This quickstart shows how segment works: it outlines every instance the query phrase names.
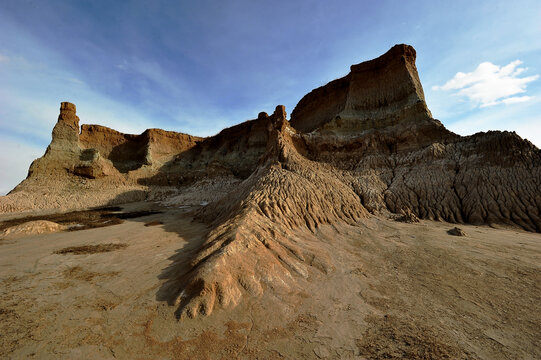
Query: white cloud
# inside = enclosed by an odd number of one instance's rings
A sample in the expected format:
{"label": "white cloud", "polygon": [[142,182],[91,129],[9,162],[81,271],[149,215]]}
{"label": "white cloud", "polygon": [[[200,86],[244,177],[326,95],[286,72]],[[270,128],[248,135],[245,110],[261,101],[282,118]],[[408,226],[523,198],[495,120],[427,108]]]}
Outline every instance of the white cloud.
{"label": "white cloud", "polygon": [[525,93],[527,84],[538,79],[539,75],[523,77],[518,76],[528,69],[526,68],[517,67],[523,62],[516,60],[502,67],[488,62],[484,62],[478,65],[474,71],[469,73],[458,72],[454,77],[441,86],[433,86],[433,90],[455,91],[454,95],[466,97],[477,106],[482,107],[487,107],[499,104],[511,104],[528,101],[533,98],[530,96],[514,96]]}
{"label": "white cloud", "polygon": [[528,96],[522,96],[520,97],[513,97],[507,98],[502,100],[502,102],[506,104],[510,104],[524,102],[531,100],[534,97]]}
{"label": "white cloud", "polygon": [[10,58],[8,56],[0,54],[0,63],[6,63],[10,61]]}

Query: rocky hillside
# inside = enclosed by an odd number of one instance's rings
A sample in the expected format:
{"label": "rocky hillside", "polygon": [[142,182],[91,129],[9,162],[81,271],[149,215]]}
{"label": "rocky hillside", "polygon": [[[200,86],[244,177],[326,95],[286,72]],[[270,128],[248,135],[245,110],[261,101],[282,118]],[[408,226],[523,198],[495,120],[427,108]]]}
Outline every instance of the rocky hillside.
{"label": "rocky hillside", "polygon": [[[371,213],[394,218],[403,215],[451,222],[519,227],[528,231],[541,232],[541,151],[529,142],[510,132],[491,132],[462,137],[447,130],[427,109],[415,64],[416,51],[408,45],[397,45],[379,58],[352,66],[350,74],[312,91],[299,102],[287,122],[284,106],[278,106],[273,114],[260,113],[257,118],[224,130],[215,136],[200,138],[184,134],[151,129],[140,135],[126,135],[98,125],[80,125],[73,103],[62,103],[58,122],[53,131],[53,139],[44,156],[31,165],[28,178],[0,201],[0,210],[4,212],[27,210],[86,207],[144,199],[177,199],[180,206],[194,193],[207,199],[194,216],[212,226],[205,243],[194,257],[189,271],[181,275],[183,287],[178,289],[178,303],[184,315],[209,314],[217,306],[235,306],[244,294],[256,296],[267,289],[273,291],[290,286],[314,272],[328,272],[333,270],[332,257],[318,246],[317,229],[321,224],[356,223]],[[298,229],[309,231],[303,241],[295,235]]]}

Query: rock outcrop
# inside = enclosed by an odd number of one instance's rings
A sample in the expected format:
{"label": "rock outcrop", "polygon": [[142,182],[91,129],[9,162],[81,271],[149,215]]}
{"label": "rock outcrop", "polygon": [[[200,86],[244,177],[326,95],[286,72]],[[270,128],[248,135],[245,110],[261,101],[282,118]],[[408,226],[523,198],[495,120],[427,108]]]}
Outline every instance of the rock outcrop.
{"label": "rock outcrop", "polygon": [[43,157],[34,161],[31,165],[29,171],[29,177],[35,173],[52,175],[62,169],[73,170],[74,166],[78,160],[80,149],[78,141],[79,135],[79,119],[76,113],[76,105],[66,102],[62,102],[60,108],[60,112],[57,123],[53,129],[52,134],[52,140]]}
{"label": "rock outcrop", "polygon": [[199,138],[184,134],[151,129],[140,135],[126,135],[98,125],[83,125],[80,132],[74,104],[62,103],[59,120],[53,131],[53,139],[45,155],[32,164],[27,179],[0,201],[1,211],[21,211],[20,204],[36,208],[73,207],[74,203],[92,206],[151,198],[192,198],[194,189],[208,189],[210,202],[197,211],[195,217],[211,227],[205,242],[193,257],[190,269],[180,275],[177,302],[183,315],[210,314],[216,306],[230,307],[238,303],[244,295],[259,296],[263,291],[286,292],[308,277],[333,270],[332,254],[322,250],[321,241],[316,235],[321,224],[347,224],[355,226],[371,213],[411,222],[421,219],[443,220],[448,222],[512,226],[541,233],[541,151],[532,144],[510,132],[491,132],[462,137],[447,130],[428,110],[415,65],[415,51],[411,46],[397,45],[381,57],[351,67],[351,73],[311,92],[300,101],[288,123],[284,107],[279,105],[271,116],[261,112],[257,118],[226,129],[213,137]]}
{"label": "rock outcrop", "polygon": [[310,239],[317,244],[317,239],[305,233],[303,242],[295,233],[295,229],[308,228],[313,234],[320,225],[344,222],[353,225],[369,215],[353,190],[340,175],[305,158],[298,152],[299,139],[286,120],[284,106],[278,106],[272,116],[259,120],[266,121],[269,141],[258,167],[237,189],[218,201],[201,208],[195,217],[214,226],[201,250],[191,262],[191,271],[185,275],[177,303],[181,305],[181,316],[193,317],[199,314],[209,314],[217,304],[227,308],[236,305],[244,293],[259,297],[265,288],[278,292],[290,292],[295,286],[295,276],[306,279],[314,272],[328,273],[334,268],[329,254],[305,239]]}
{"label": "rock outcrop", "polygon": [[406,45],[395,45],[388,52],[376,59],[351,66],[351,72],[346,76],[314,90],[302,98],[293,111],[291,117],[292,126],[302,132],[310,132],[316,129],[324,129],[328,126],[344,132],[360,131],[372,129],[379,129],[400,123],[415,122],[428,119],[432,117],[425,102],[423,90],[418,75],[415,63],[416,53],[413,47]]}
{"label": "rock outcrop", "polygon": [[76,175],[93,179],[108,176],[118,177],[131,171],[137,170],[147,166],[160,167],[176,155],[193,147],[201,138],[180,133],[158,129],[149,129],[139,135],[124,134],[109,128],[98,125],[83,125],[79,129],[79,119],[76,114],[76,105],[63,101],[60,108],[60,115],[52,133],[52,140],[44,156],[33,163],[29,171],[29,178],[33,177],[34,173],[42,174],[46,173],[53,177],[60,170]]}
{"label": "rock outcrop", "polygon": [[171,160],[178,154],[194,147],[201,138],[180,133],[158,129],[149,129],[139,135],[124,134],[103,126],[95,125],[82,125],[79,141],[81,146],[89,154],[87,157],[95,157],[96,152],[101,157],[109,160],[117,171],[121,173],[125,173],[142,168],[144,166],[150,166],[159,167]]}
{"label": "rock outcrop", "polygon": [[461,229],[457,227],[455,227],[451,229],[446,232],[450,235],[457,236],[466,236],[466,233]]}
{"label": "rock outcrop", "polygon": [[[481,133],[467,137],[461,137],[445,129],[439,121],[432,118],[424,100],[423,92],[415,66],[415,51],[408,45],[397,45],[377,59],[353,66],[349,75],[313,91],[301,100],[292,114],[291,125],[300,131],[307,148],[306,156],[315,161],[324,162],[349,173],[353,185],[365,206],[373,213],[392,213],[411,212],[421,218],[463,223],[519,226],[530,231],[541,232],[541,153],[537,148],[514,133],[504,132]],[[336,91],[338,83],[349,84],[340,87],[346,94],[338,95]]]}

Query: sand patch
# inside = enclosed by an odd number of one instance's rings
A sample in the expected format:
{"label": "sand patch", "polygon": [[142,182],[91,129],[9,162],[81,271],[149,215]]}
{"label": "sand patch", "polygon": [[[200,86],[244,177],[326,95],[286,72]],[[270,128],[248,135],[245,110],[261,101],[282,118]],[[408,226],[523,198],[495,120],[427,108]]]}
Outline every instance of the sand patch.
{"label": "sand patch", "polygon": [[34,235],[57,232],[65,230],[67,227],[51,221],[43,220],[36,220],[34,221],[30,221],[20,224],[5,228],[0,234],[0,239],[9,239],[16,238],[24,236]]}

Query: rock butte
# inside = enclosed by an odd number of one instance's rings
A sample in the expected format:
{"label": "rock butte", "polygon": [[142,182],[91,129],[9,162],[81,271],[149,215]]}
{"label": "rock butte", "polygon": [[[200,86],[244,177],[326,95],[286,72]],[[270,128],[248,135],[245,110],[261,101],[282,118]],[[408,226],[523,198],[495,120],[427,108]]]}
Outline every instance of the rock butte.
{"label": "rock butte", "polygon": [[352,66],[349,74],[309,93],[298,103],[288,122],[284,106],[277,106],[273,114],[260,113],[257,118],[226,129],[212,137],[203,138],[151,128],[140,135],[127,135],[99,125],[79,125],[75,104],[61,103],[60,115],[45,155],[32,163],[27,178],[5,197],[0,198],[0,212],[10,212],[41,209],[73,209],[147,199],[151,200],[196,193],[191,202],[210,202],[195,212],[195,217],[211,226],[205,242],[194,257],[178,291],[178,302],[183,317],[211,313],[216,306],[233,307],[246,295],[258,296],[263,292],[295,287],[296,279],[308,277],[312,271],[328,273],[333,270],[333,257],[314,245],[318,241],[302,241],[295,234],[298,229],[309,229],[313,234],[321,224],[347,223],[355,226],[359,220],[372,215],[428,219],[460,223],[504,225],[541,233],[541,151],[514,133],[494,131],[463,137],[448,131],[428,110],[415,65],[416,51],[409,45],[396,45],[379,58]]}

